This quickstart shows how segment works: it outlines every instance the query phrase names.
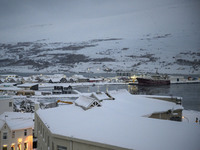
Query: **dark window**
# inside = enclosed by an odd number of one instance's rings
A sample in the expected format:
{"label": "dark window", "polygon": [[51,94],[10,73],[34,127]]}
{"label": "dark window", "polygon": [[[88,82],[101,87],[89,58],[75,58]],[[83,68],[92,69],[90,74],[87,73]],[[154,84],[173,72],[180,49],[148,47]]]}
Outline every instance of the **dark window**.
{"label": "dark window", "polygon": [[67,147],[63,146],[57,145],[57,150],[67,150]]}
{"label": "dark window", "polygon": [[15,131],[13,131],[12,134],[12,138],[15,138]]}
{"label": "dark window", "polygon": [[47,145],[49,148],[49,135],[47,141]]}
{"label": "dark window", "polygon": [[5,133],[7,132],[3,133],[3,139],[7,139],[7,133]]}
{"label": "dark window", "polygon": [[12,107],[12,102],[9,102],[9,107]]}
{"label": "dark window", "polygon": [[24,136],[27,136],[27,130],[25,128],[24,132]]}
{"label": "dark window", "polygon": [[44,139],[44,128],[42,128],[42,135]]}
{"label": "dark window", "polygon": [[54,143],[52,141],[52,150],[54,150]]}

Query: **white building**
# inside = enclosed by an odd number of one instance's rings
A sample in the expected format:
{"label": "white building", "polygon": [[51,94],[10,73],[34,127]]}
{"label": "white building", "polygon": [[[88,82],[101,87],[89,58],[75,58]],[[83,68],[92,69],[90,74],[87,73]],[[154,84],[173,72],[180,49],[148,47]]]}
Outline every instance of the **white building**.
{"label": "white building", "polygon": [[0,96],[0,115],[5,112],[12,112],[13,110],[13,99],[11,97],[7,96]]}
{"label": "white building", "polygon": [[32,134],[34,122],[33,124],[33,114],[29,113],[30,114],[26,113],[8,112],[6,112],[0,115],[0,149],[5,150],[32,150],[33,148],[33,138]]}
{"label": "white building", "polygon": [[35,134],[38,139],[38,149],[41,150],[109,150],[113,149],[118,150],[132,149],[145,150],[186,150],[191,149],[196,150],[200,150],[200,125],[195,125],[183,122],[172,121],[148,118],[151,114],[159,112],[167,112],[170,110],[183,110],[182,106],[176,104],[171,102],[161,101],[144,96],[138,95],[132,95],[125,91],[119,91],[110,93],[116,100],[107,100],[101,102],[102,107],[93,107],[90,109],[85,110],[74,104],[61,106],[54,108],[42,110],[40,108],[35,115]]}

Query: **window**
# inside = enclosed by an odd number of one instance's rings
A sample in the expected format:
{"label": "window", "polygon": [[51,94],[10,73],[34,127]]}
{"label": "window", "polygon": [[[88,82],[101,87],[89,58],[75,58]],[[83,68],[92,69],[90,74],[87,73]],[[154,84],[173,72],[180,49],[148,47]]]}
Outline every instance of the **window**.
{"label": "window", "polygon": [[15,131],[13,131],[12,134],[12,138],[15,138]]}
{"label": "window", "polygon": [[7,132],[3,133],[3,139],[7,139],[7,133],[5,133]]}
{"label": "window", "polygon": [[41,134],[42,136],[42,124],[40,124],[40,128]]}
{"label": "window", "polygon": [[42,136],[44,140],[44,128],[42,128]]}
{"label": "window", "polygon": [[52,150],[54,150],[54,143],[52,141]]}
{"label": "window", "polygon": [[49,148],[50,144],[49,141],[49,137],[48,135],[47,141],[47,145]]}
{"label": "window", "polygon": [[57,150],[67,150],[67,147],[63,146],[57,145]]}
{"label": "window", "polygon": [[12,107],[12,102],[9,102],[9,107]]}
{"label": "window", "polygon": [[38,119],[37,126],[37,130],[40,134],[40,123]]}
{"label": "window", "polygon": [[27,136],[27,130],[25,128],[24,132],[24,136]]}

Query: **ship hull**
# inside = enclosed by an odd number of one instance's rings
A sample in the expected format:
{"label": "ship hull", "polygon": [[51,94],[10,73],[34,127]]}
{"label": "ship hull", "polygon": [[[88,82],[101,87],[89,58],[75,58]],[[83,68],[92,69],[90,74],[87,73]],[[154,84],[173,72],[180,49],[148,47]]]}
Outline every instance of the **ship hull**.
{"label": "ship hull", "polygon": [[153,80],[155,79],[149,79],[141,78],[137,78],[138,84],[141,85],[169,85],[170,84],[170,80],[166,80],[162,79],[158,80],[160,79]]}

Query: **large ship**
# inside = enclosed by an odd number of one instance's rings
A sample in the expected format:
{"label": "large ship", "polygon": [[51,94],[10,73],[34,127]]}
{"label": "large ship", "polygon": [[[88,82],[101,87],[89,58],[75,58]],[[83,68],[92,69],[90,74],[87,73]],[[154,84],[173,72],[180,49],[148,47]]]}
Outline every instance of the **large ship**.
{"label": "large ship", "polygon": [[140,78],[141,77],[137,78],[137,80],[139,85],[169,85],[170,84],[170,80],[165,76],[164,77],[162,76],[156,75],[158,76],[153,76],[146,78],[148,77]]}

